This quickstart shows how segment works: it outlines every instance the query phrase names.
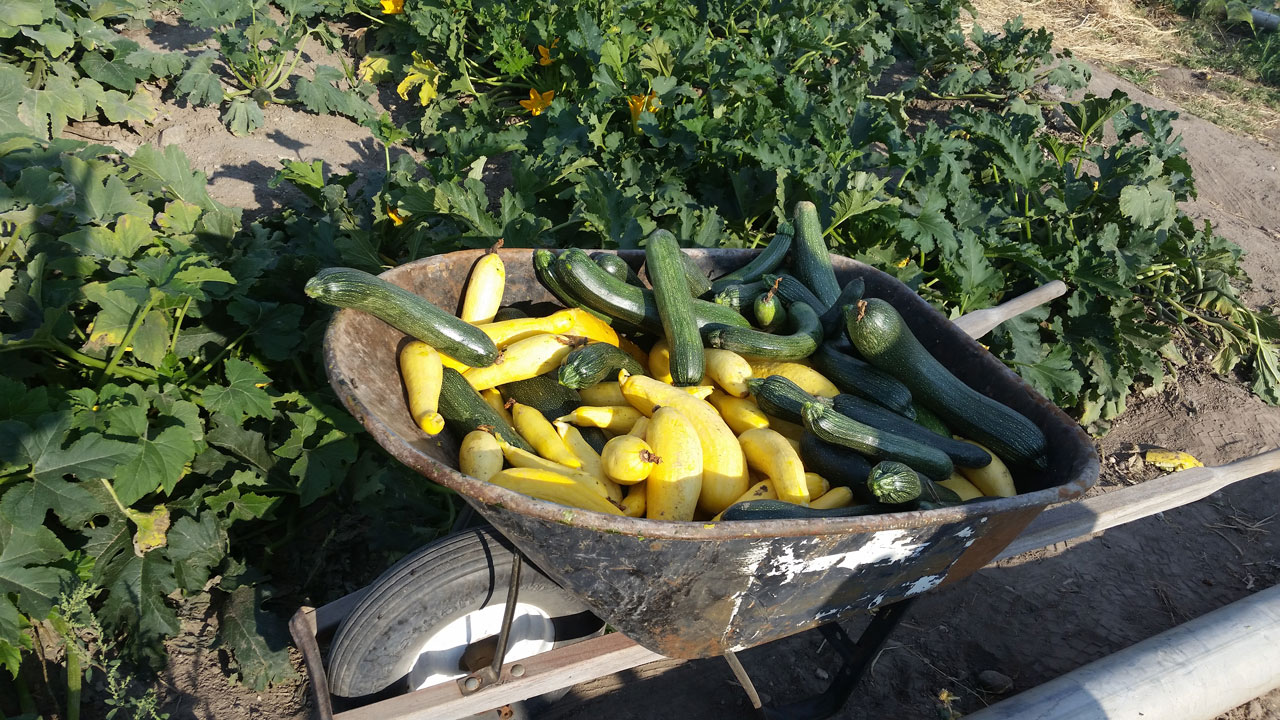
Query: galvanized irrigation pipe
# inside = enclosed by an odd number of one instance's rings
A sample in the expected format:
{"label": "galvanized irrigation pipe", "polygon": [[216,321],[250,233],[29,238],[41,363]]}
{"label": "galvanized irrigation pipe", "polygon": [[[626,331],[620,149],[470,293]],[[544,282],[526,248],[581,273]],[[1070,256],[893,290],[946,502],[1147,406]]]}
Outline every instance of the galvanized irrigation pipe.
{"label": "galvanized irrigation pipe", "polygon": [[1209,720],[1280,686],[1280,586],[1276,586],[1231,604],[980,711],[965,716],[967,720],[1097,720],[1141,718],[1168,720]]}

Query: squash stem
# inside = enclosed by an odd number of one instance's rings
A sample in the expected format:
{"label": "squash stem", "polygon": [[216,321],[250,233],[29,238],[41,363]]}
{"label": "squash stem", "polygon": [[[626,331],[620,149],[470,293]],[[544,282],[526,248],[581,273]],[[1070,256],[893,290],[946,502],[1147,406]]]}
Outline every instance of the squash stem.
{"label": "squash stem", "polygon": [[67,644],[66,664],[67,702],[67,720],[80,720],[82,685],[82,672],[79,648],[75,646],[74,638],[70,637],[65,640]]}
{"label": "squash stem", "polygon": [[212,359],[203,366],[197,373],[193,375],[184,383],[184,387],[190,385],[199,379],[221,361],[246,338],[250,331],[246,329],[243,333],[226,346]]}
{"label": "squash stem", "polygon": [[127,348],[150,312],[157,298],[157,294],[153,292],[149,294],[148,300],[134,318],[124,336],[116,347],[111,356],[102,370],[97,384],[100,387],[111,372],[122,358]]}
{"label": "squash stem", "polygon": [[99,370],[104,373],[145,382],[158,380],[159,375],[152,371],[136,367],[120,367],[108,368],[108,363],[100,359],[84,354],[54,338],[37,346],[57,353],[86,367]]}
{"label": "squash stem", "polygon": [[176,314],[174,327],[168,348],[168,353],[174,353],[177,340],[181,331],[181,326],[185,318],[186,313],[192,301],[192,297],[189,295],[183,305]]}

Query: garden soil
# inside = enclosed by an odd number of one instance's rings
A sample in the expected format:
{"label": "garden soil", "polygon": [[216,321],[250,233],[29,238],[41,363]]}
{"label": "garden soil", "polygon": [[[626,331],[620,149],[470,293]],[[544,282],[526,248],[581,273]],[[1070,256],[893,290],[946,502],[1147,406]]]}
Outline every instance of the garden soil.
{"label": "garden soil", "polygon": [[[839,716],[847,719],[957,717],[1000,699],[977,679],[984,670],[1010,677],[1013,692],[1024,690],[1280,582],[1280,476],[1273,474],[1244,481],[1202,501],[1076,541],[1011,559],[917,600]],[[158,123],[138,131],[78,123],[73,133],[129,150],[144,142],[178,144],[198,168],[209,174],[215,198],[255,216],[299,200],[287,189],[266,186],[282,159],[324,160],[329,171],[377,174],[384,159],[366,129],[343,118],[314,116],[278,106],[267,109],[266,126],[248,138],[234,138],[219,124],[216,110],[165,105]],[[1199,357],[1163,389],[1133,398],[1128,411],[1099,443],[1104,472],[1095,494],[1160,475],[1135,459],[1135,444],[1152,444],[1188,451],[1208,464],[1223,463],[1275,447],[1280,436],[1280,409],[1264,405],[1239,384],[1211,376]],[[1185,207],[1246,249],[1244,265],[1256,282],[1246,297],[1253,304],[1274,305],[1280,295],[1280,153],[1186,115],[1177,124],[1194,170],[1200,196]],[[723,660],[660,662],[574,687],[550,717],[556,720],[683,718],[691,720],[749,716],[750,706]],[[216,618],[197,602],[185,608],[183,633],[169,642],[170,661],[161,678],[162,710],[174,719],[309,718],[313,706],[296,651],[297,679],[259,693],[233,683],[227,653],[215,645]],[[839,663],[833,651],[811,632],[743,652],[740,657],[761,691],[774,701],[821,691]],[[1226,720],[1280,720],[1280,691],[1224,714]],[[1117,86],[1150,107],[1167,104],[1100,70],[1090,90],[1104,96]],[[148,36],[169,48],[198,52],[202,38],[182,37],[173,29]],[[855,635],[866,620],[854,619],[845,625]]]}

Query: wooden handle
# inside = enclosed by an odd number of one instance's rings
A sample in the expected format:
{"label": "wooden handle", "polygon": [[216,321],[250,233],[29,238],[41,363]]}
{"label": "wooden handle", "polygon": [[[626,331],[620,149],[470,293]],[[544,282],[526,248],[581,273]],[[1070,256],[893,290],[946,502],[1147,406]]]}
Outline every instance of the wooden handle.
{"label": "wooden handle", "polygon": [[1064,294],[1067,290],[1067,285],[1058,279],[994,307],[971,312],[953,321],[955,325],[971,337],[976,339],[982,337],[1005,321],[1033,308],[1046,303]]}
{"label": "wooden handle", "polygon": [[1049,508],[1039,516],[1007,547],[995,558],[995,562],[1026,552],[1087,535],[1197,501],[1230,484],[1265,473],[1280,470],[1280,448],[1219,466],[1194,468],[1177,472],[1133,486],[1113,490],[1097,496]]}

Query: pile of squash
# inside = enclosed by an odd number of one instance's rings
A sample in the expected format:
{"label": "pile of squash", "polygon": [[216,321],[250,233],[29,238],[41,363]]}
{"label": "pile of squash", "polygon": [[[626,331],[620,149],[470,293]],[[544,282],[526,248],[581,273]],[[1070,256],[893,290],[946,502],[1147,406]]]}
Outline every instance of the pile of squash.
{"label": "pile of squash", "polygon": [[307,295],[327,303],[370,313],[411,336],[398,355],[409,411],[421,431],[432,436],[449,426],[462,438],[458,468],[470,476],[550,502],[597,512],[672,521],[826,517],[935,508],[1017,493],[1014,476],[1045,470],[1045,436],[1027,417],[963,384],[922,347],[892,304],[866,295],[860,277],[842,287],[836,280],[813,204],[802,202],[765,248],[749,264],[713,281],[705,276],[665,230],[657,230],[646,241],[644,270],[649,286],[617,254],[538,250],[531,255],[535,273],[566,308],[536,319],[502,306],[506,269],[496,251],[483,255],[472,268],[459,317],[373,275],[347,268],[327,268],[307,282]]}

